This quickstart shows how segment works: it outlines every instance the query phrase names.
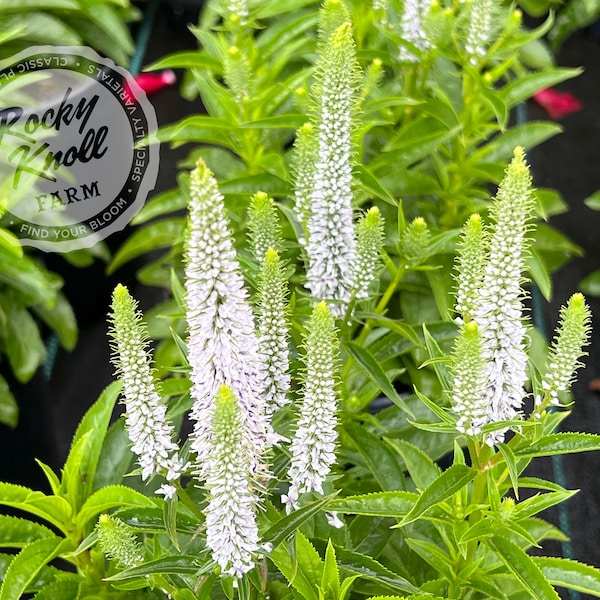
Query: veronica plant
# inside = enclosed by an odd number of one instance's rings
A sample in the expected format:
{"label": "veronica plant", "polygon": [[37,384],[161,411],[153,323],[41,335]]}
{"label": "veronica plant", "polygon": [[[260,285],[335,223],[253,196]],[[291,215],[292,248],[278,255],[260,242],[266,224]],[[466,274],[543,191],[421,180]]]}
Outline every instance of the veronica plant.
{"label": "veronica plant", "polygon": [[[262,31],[259,26],[291,7],[286,3],[208,3],[207,30],[195,30],[208,50],[197,58],[195,76],[213,114],[186,122],[181,129],[228,149],[195,161],[179,193],[167,197],[171,208],[184,198],[188,217],[161,225],[171,247],[167,259],[146,269],[161,283],[167,270],[172,299],[148,316],[148,334],[162,339],[151,357],[133,300],[116,290],[129,316],[118,333],[116,313],[111,319],[127,411],[141,415],[127,425],[128,416],[107,427],[119,387],[114,384],[84,418],[60,478],[44,465],[52,494],[1,484],[0,502],[49,522],[53,530],[5,515],[0,544],[19,551],[5,556],[0,600],[16,600],[28,592],[64,598],[143,596],[184,600],[214,598],[400,598],[554,600],[563,586],[600,596],[600,571],[583,563],[540,555],[545,540],[563,540],[565,534],[538,514],[574,495],[558,484],[527,476],[525,469],[538,456],[600,449],[600,436],[556,431],[568,414],[568,389],[587,343],[590,315],[582,295],[575,295],[562,312],[561,324],[551,348],[530,348],[531,329],[523,310],[524,280],[533,273],[548,293],[550,284],[533,240],[536,199],[523,149],[513,147],[530,128],[487,139],[502,128],[504,111],[494,94],[498,85],[513,105],[525,92],[512,70],[514,50],[526,37],[513,13],[499,11],[496,37],[473,65],[460,35],[470,13],[466,2],[431,8],[421,16],[429,46],[399,42],[393,28],[401,13],[395,3],[327,1],[317,16],[308,2],[297,1],[297,12]],[[60,556],[77,571],[67,576],[48,565]],[[288,84],[277,98],[268,82],[285,72]],[[458,74],[464,91],[450,93],[447,75]],[[145,231],[131,241],[116,262],[136,251]],[[399,60],[400,46],[421,57],[419,63]],[[501,182],[494,200],[483,194],[488,181]],[[132,470],[133,453],[142,446],[149,450]],[[164,211],[165,196],[142,216]],[[339,109],[341,127],[336,131],[330,113]],[[530,91],[544,77],[523,78]],[[317,51],[315,78],[309,78],[313,50]],[[290,121],[292,102],[305,109]],[[319,21],[317,35],[304,37]],[[546,366],[537,358],[548,350]]]}
{"label": "veronica plant", "polygon": [[[434,329],[357,311],[336,320],[326,301],[303,294],[289,307],[285,283],[292,270],[282,270],[277,251],[280,225],[267,196],[257,195],[253,201],[250,238],[263,262],[257,292],[248,292],[244,275],[257,276],[256,263],[239,260],[216,179],[201,161],[191,174],[185,281],[173,280],[174,290],[188,323],[184,338],[172,332],[186,365],[156,384],[144,326],[134,301],[122,285],[114,291],[111,335],[122,385],[114,383],[88,412],[77,432],[61,478],[41,462],[51,488],[50,495],[11,484],[0,484],[0,503],[46,521],[48,526],[3,514],[0,544],[19,552],[3,555],[0,599],[18,599],[32,592],[43,598],[127,597],[134,589],[139,598],[286,597],[291,593],[312,600],[325,590],[334,598],[384,596],[453,599],[558,598],[555,587],[573,588],[600,597],[600,571],[580,562],[527,553],[548,539],[564,539],[561,531],[538,516],[539,511],[568,499],[574,492],[523,473],[537,456],[600,449],[600,436],[555,431],[568,414],[564,400],[588,341],[590,314],[582,294],[575,294],[561,312],[561,321],[544,367],[529,360],[528,327],[522,305],[524,260],[529,244],[533,190],[523,151],[517,148],[486,219],[473,215],[465,225],[457,256],[457,321],[448,344]],[[394,371],[373,357],[410,349],[439,385],[415,378],[414,395],[400,397],[390,381]],[[430,243],[423,218],[407,228],[404,245],[418,264]],[[192,430],[179,450],[173,425],[188,410]],[[126,415],[109,428],[111,411],[120,390],[126,405]],[[390,398],[388,408],[365,411],[374,389]],[[375,240],[382,234],[376,211],[363,217]],[[287,402],[273,402],[273,385],[289,377],[284,390]],[[48,564],[59,556],[73,565],[69,574]],[[440,448],[450,448],[446,469],[435,463]],[[275,344],[263,345],[266,321]],[[130,470],[133,452],[143,469]],[[530,394],[535,398],[531,410],[522,401]],[[278,352],[288,350],[288,363]]]}

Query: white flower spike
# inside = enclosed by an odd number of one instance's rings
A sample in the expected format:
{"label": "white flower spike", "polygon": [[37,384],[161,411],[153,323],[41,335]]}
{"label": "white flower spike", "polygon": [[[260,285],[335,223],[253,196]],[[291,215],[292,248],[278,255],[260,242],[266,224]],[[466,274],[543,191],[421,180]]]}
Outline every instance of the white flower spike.
{"label": "white flower spike", "polygon": [[221,384],[229,385],[239,400],[246,438],[255,451],[254,469],[257,475],[265,470],[260,457],[274,438],[266,410],[264,395],[264,366],[260,358],[252,311],[239,267],[225,211],[223,196],[219,192],[215,178],[203,162],[199,161],[196,169],[192,171],[190,180],[189,231],[186,248],[185,285],[189,333],[188,356],[191,372],[193,406],[189,417],[195,422],[191,446],[198,459],[198,476],[204,479],[203,466],[210,450],[210,426],[214,411],[214,399]]}
{"label": "white flower spike", "polygon": [[[145,326],[141,314],[137,309],[137,303],[131,296],[125,286],[119,284],[114,290],[109,318],[112,326],[110,332],[114,354],[112,360],[123,382],[123,392],[126,408],[126,425],[133,451],[138,457],[138,461],[142,470],[141,476],[143,481],[156,474],[164,475],[168,482],[176,482],[185,468],[178,455],[179,448],[173,440],[175,430],[166,418],[166,407],[158,393],[152,372],[151,358],[147,350],[148,339]],[[176,489],[170,483],[160,487],[157,493],[162,493],[168,498],[174,496]]]}

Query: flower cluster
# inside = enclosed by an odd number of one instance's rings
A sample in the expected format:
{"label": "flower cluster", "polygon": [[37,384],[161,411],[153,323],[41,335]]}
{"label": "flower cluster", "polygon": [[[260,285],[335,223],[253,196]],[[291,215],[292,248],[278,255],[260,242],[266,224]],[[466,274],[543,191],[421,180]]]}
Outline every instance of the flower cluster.
{"label": "flower cluster", "polygon": [[216,563],[221,567],[222,572],[239,577],[254,567],[253,555],[259,550],[259,537],[256,519],[256,510],[258,502],[251,474],[253,458],[253,449],[243,434],[244,429],[242,416],[239,403],[230,387],[222,385],[217,392],[214,402],[214,411],[210,426],[212,434],[211,447],[204,470],[206,474],[206,487],[210,500],[206,509],[206,542]]}
{"label": "flower cluster", "polygon": [[255,453],[254,469],[258,472],[263,470],[261,456],[272,440],[272,432],[263,397],[264,366],[260,358],[252,311],[239,267],[225,211],[223,195],[219,192],[215,178],[202,161],[190,175],[189,233],[186,245],[185,285],[187,309],[186,313],[189,330],[188,357],[191,369],[191,394],[194,401],[190,416],[195,423],[192,438],[192,450],[197,454],[199,475],[204,480],[206,459],[211,450],[211,428],[216,392],[222,384],[229,385],[240,402],[246,437],[253,446]]}
{"label": "flower cluster", "polygon": [[339,317],[343,316],[351,296],[353,285],[353,265],[356,255],[356,242],[353,219],[352,200],[352,115],[355,103],[356,75],[357,67],[350,23],[345,23],[335,30],[325,45],[317,68],[319,75],[317,106],[316,156],[309,199],[310,212],[307,225],[308,235],[306,250],[308,257],[307,286],[314,298],[329,301],[334,314]]}
{"label": "flower cluster", "polygon": [[[466,391],[460,387],[468,383],[462,380],[455,381],[453,396],[454,409],[459,415],[460,430],[479,434],[484,424],[515,419],[519,416],[525,393],[527,355],[525,347],[525,325],[523,321],[523,294],[521,283],[527,244],[526,236],[534,205],[529,171],[521,148],[517,148],[500,186],[491,213],[494,223],[489,242],[489,250],[483,261],[483,270],[479,286],[472,279],[474,274],[467,268],[464,283],[459,272],[459,290],[463,290],[462,307],[472,310],[471,318],[476,322],[481,340],[481,351],[485,362],[484,373],[486,384],[483,393],[478,390]],[[461,265],[465,263],[466,252],[477,256],[478,251],[470,248],[467,236],[471,230],[473,245],[483,238],[477,233],[476,220],[467,225],[462,251]],[[506,429],[501,429],[490,434],[485,441],[491,445],[503,441]],[[472,406],[465,408],[464,396],[469,398]],[[468,415],[478,415],[474,422]],[[468,291],[468,299],[464,299],[464,291]]]}
{"label": "flower cluster", "polygon": [[298,498],[301,493],[313,491],[323,494],[323,484],[335,460],[335,448],[337,437],[337,398],[336,385],[337,341],[333,317],[326,303],[322,302],[314,307],[308,326],[305,362],[306,368],[300,413],[295,434],[290,447],[291,461],[288,476],[291,483],[288,493],[282,499],[290,510],[298,505]]}
{"label": "flower cluster", "polygon": [[[173,440],[174,430],[166,417],[166,407],[158,393],[152,372],[151,359],[147,351],[147,332],[136,302],[123,285],[118,285],[114,290],[109,318],[112,325],[110,332],[114,352],[112,360],[123,382],[123,392],[126,408],[126,424],[133,451],[137,456],[142,472],[143,481],[156,474],[163,474],[169,482],[177,481],[185,467],[178,455],[178,446]],[[169,483],[159,488],[158,492],[170,498],[175,494],[175,487]]]}
{"label": "flower cluster", "polygon": [[493,26],[495,3],[493,0],[472,0],[468,5],[468,22],[466,36],[465,50],[468,56],[471,64],[475,65],[486,55],[488,46],[494,35]]}
{"label": "flower cluster", "polygon": [[[430,8],[431,0],[405,0],[400,23],[400,36],[408,43],[420,50],[428,49],[430,45],[428,38],[423,27],[423,22]],[[400,60],[410,62],[415,62],[419,59],[407,46],[401,46],[400,51]]]}
{"label": "flower cluster", "polygon": [[472,317],[480,291],[487,254],[486,235],[480,214],[473,214],[468,220],[464,227],[458,249],[456,264],[456,269],[458,273],[455,308],[456,312],[462,315],[465,321]]}
{"label": "flower cluster", "polygon": [[[303,227],[305,237],[301,241],[305,247],[308,262],[306,286],[314,299],[327,301],[334,317],[341,318],[346,314],[352,300],[367,298],[370,285],[376,274],[382,242],[382,219],[377,209],[373,209],[356,224],[354,223],[352,182],[353,126],[354,113],[360,101],[357,84],[359,71],[350,24],[343,3],[329,0],[321,11],[320,42],[321,51],[316,71],[316,83],[313,88],[315,109],[314,122],[306,124],[298,131],[295,147],[295,211]],[[372,79],[378,77],[382,66],[378,62],[368,76]]]}

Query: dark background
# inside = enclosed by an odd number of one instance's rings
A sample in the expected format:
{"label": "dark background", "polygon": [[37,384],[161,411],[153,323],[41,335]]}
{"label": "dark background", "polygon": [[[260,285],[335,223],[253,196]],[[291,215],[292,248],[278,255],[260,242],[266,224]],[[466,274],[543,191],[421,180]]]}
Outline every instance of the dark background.
{"label": "dark background", "polygon": [[[80,329],[79,343],[72,354],[59,350],[50,378],[40,372],[28,386],[11,383],[18,396],[21,413],[19,425],[14,431],[0,425],[0,479],[45,489],[46,483],[33,458],[39,457],[56,469],[60,468],[67,454],[71,437],[79,420],[89,405],[113,378],[105,319],[112,290],[118,281],[128,284],[144,310],[160,299],[161,291],[136,286],[134,274],[139,262],[119,270],[114,276],[106,276],[102,263],[85,270],[69,268],[60,257],[48,256],[48,266],[66,277],[65,293],[75,306]],[[535,186],[558,189],[570,206],[569,211],[552,219],[551,223],[582,248],[583,256],[570,261],[567,266],[555,274],[553,300],[543,306],[545,325],[550,332],[555,326],[559,308],[578,287],[584,277],[600,267],[600,214],[584,205],[584,199],[600,188],[600,42],[592,27],[576,33],[566,41],[558,56],[558,65],[584,67],[583,75],[562,85],[558,89],[572,91],[583,103],[584,109],[563,119],[564,132],[533,151],[530,156]],[[582,490],[565,505],[562,527],[571,534],[573,557],[600,568],[600,453],[566,456],[558,463],[545,459],[536,463],[534,473],[559,481],[568,488]],[[575,400],[572,414],[563,426],[564,430],[600,433],[600,395],[589,387],[592,380],[600,377],[600,299],[589,297],[593,318],[592,343],[585,361],[587,368],[582,370],[573,390]],[[196,20],[194,9],[180,5],[175,9],[167,4],[159,6],[144,64],[176,51],[195,48],[197,44],[185,25]],[[151,97],[160,125],[172,123],[184,116],[201,111],[201,105],[181,99],[176,85]],[[157,192],[175,187],[178,160],[186,156],[187,148],[174,151],[162,145]],[[529,104],[528,113],[530,119],[548,118],[539,107]],[[110,237],[110,246],[115,250],[129,233],[123,233]],[[565,549],[550,543],[543,551],[560,555]],[[559,516],[555,510],[547,516],[557,524]]]}

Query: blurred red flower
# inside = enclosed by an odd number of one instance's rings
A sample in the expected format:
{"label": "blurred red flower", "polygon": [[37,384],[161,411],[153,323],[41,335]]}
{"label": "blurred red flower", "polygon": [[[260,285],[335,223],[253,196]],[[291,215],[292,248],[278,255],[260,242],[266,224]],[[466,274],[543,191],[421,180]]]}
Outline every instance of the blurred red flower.
{"label": "blurred red flower", "polygon": [[583,103],[575,96],[569,92],[561,92],[552,88],[547,88],[539,91],[533,95],[534,101],[544,108],[553,120],[559,120],[570,113],[580,111],[583,107]]}

